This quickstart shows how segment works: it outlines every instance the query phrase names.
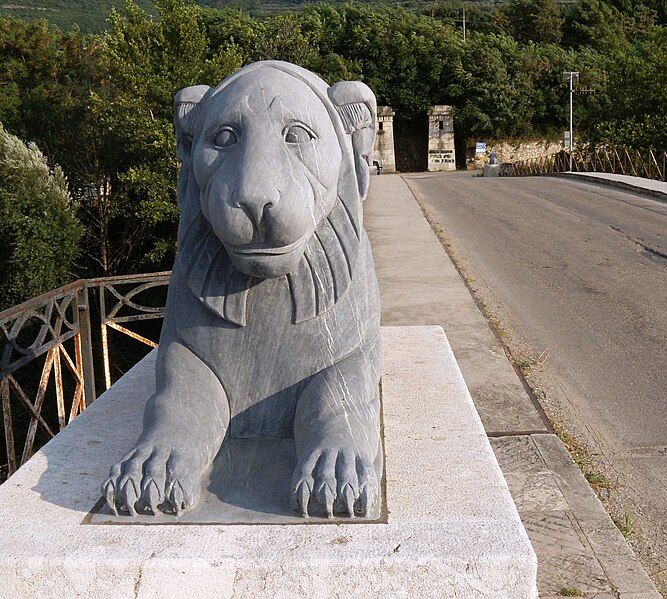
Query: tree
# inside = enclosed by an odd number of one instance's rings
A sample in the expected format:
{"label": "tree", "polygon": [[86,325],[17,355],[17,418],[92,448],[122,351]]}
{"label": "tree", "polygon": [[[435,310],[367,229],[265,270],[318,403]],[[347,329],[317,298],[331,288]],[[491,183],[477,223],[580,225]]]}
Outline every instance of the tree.
{"label": "tree", "polygon": [[518,41],[525,42],[531,41],[539,43],[558,43],[562,36],[563,17],[560,8],[555,0],[510,0],[501,10],[506,19],[505,31]]}
{"label": "tree", "polygon": [[508,36],[473,34],[469,37],[462,59],[462,68],[464,72],[461,97],[455,101],[455,122],[459,135],[466,137],[492,136],[499,137],[516,135],[524,132],[521,127],[530,127],[530,121],[518,110],[520,97],[512,71],[512,67],[517,51],[517,42]]}
{"label": "tree", "polygon": [[93,38],[86,38],[76,31],[64,33],[51,29],[43,18],[29,23],[15,19],[0,19],[0,57],[0,120],[9,131],[23,139],[30,139],[36,142],[52,163],[58,163],[71,176],[77,171],[77,162],[83,158],[84,152],[81,141],[84,136],[86,106],[93,69],[95,43]]}
{"label": "tree", "polygon": [[26,145],[17,137],[6,132],[0,123],[0,309],[6,308],[52,289],[69,281],[71,277],[72,263],[78,252],[78,243],[82,233],[82,227],[75,216],[76,206],[68,192],[65,178],[60,167],[50,168],[46,159],[34,143]]}
{"label": "tree", "polygon": [[[104,189],[108,187],[103,163],[108,157],[102,150],[102,137],[90,107],[90,94],[100,86],[103,69],[101,43],[96,36],[83,36],[76,30],[66,33],[50,28],[44,20],[26,22],[14,19],[0,19],[0,81],[5,85],[0,85],[0,117],[7,130],[21,138],[33,140],[48,158],[51,164],[59,164],[67,175],[73,194],[84,188],[90,193],[81,198],[79,215],[85,223],[84,250],[80,255],[81,263],[77,265],[79,275],[98,275],[99,239],[104,238],[105,227],[98,225],[103,219],[103,211],[92,209],[93,203],[104,197]],[[89,192],[99,187],[100,193],[94,195]]]}
{"label": "tree", "polygon": [[667,0],[644,0],[640,1],[632,0],[608,0],[611,4],[627,15],[631,15],[634,18],[646,19],[646,13],[650,13],[659,25],[667,25]]}
{"label": "tree", "polygon": [[214,85],[242,65],[239,49],[231,43],[212,52],[200,21],[200,8],[181,0],[156,2],[160,17],[158,21],[152,20],[133,2],[127,1],[124,15],[114,11],[110,17],[111,29],[103,41],[102,53],[104,61],[103,85],[92,93],[91,110],[102,139],[100,151],[103,162],[97,181],[91,181],[97,225],[97,234],[91,242],[99,244],[97,254],[102,275],[134,271],[144,268],[168,268],[173,261],[178,210],[176,202],[176,182],[178,169],[172,110],[173,96],[180,88],[203,83]]}
{"label": "tree", "polygon": [[599,141],[640,148],[651,148],[667,152],[667,97],[664,92],[667,87],[667,29],[660,27],[653,27],[647,32],[646,36],[623,50],[608,57],[607,66],[608,77],[607,84],[607,94],[609,98],[608,111],[598,114],[593,126]]}
{"label": "tree", "polygon": [[564,43],[574,47],[586,46],[607,52],[620,44],[625,43],[625,34],[623,29],[621,15],[618,10],[602,0],[581,0],[567,13],[564,29]]}

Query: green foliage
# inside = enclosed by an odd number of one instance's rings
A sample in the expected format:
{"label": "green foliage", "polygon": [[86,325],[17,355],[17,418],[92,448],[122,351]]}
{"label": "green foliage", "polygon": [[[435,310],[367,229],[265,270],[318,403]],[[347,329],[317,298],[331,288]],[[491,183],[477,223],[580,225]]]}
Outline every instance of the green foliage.
{"label": "green foliage", "polygon": [[156,3],[161,19],[153,22],[134,2],[127,2],[124,14],[113,11],[110,19],[111,29],[105,36],[103,51],[105,59],[104,84],[91,94],[91,110],[103,140],[103,152],[106,157],[107,176],[111,181],[110,205],[105,214],[110,237],[107,255],[101,258],[104,272],[119,272],[141,268],[169,267],[175,251],[175,231],[178,215],[176,200],[176,181],[178,166],[176,158],[172,108],[173,95],[181,88],[200,83],[214,84],[241,66],[241,53],[232,43],[210,52],[207,38],[198,20],[199,13],[196,7],[181,0],[168,0]]}
{"label": "green foliage", "polygon": [[502,7],[499,17],[499,22],[505,31],[519,41],[524,42],[532,41],[538,43],[558,43],[562,35],[562,27],[564,20],[559,6],[555,0],[511,0]]}
{"label": "green foliage", "polygon": [[[629,3],[624,0],[578,0],[572,4],[551,0],[510,0],[502,3],[484,2],[401,0],[402,7],[364,3],[311,4],[295,0],[250,0],[198,0],[209,9],[185,0],[140,1],[111,12],[106,35],[83,35],[76,29],[64,34],[43,20],[0,19],[0,119],[13,134],[35,141],[53,164],[61,164],[77,197],[78,213],[85,226],[79,269],[81,274],[104,275],[169,267],[174,253],[177,210],[175,195],[177,169],[172,111],[172,96],[183,87],[202,83],[215,84],[242,65],[256,60],[281,59],[312,69],[330,83],[345,79],[362,79],[375,91],[379,104],[390,104],[397,113],[397,131],[423,123],[424,114],[433,103],[453,105],[457,143],[476,138],[500,139],[556,135],[568,125],[568,93],[560,78],[563,71],[578,70],[582,86],[595,90],[595,94],[575,97],[575,127],[579,138],[591,143],[608,142],[667,150],[667,69],[667,38],[661,1]],[[66,9],[69,0],[25,0],[26,6]],[[247,10],[268,10],[279,6],[299,9],[260,19],[250,16]],[[79,5],[86,9],[119,6],[115,0],[90,0]],[[462,8],[466,8],[466,37],[462,25]],[[209,8],[235,4],[237,8]]]}
{"label": "green foliage", "polygon": [[633,0],[610,0],[610,3],[625,14],[644,15],[649,14],[656,18],[659,25],[667,25],[667,0],[643,0],[639,1]]}
{"label": "green foliage", "polygon": [[622,23],[622,17],[618,10],[602,0],[581,0],[567,13],[564,31],[564,41],[567,45],[577,47],[584,46],[605,52],[625,42],[625,33]]}
{"label": "green foliage", "polygon": [[651,148],[667,152],[667,97],[664,92],[667,87],[667,29],[660,27],[652,27],[641,39],[608,57],[608,109],[594,124],[594,137],[599,141],[639,148]]}
{"label": "green foliage", "polygon": [[77,253],[82,228],[75,216],[75,207],[70,197],[63,171],[58,167],[50,168],[45,158],[33,142],[27,145],[17,137],[7,133],[0,123],[0,310],[19,303],[69,281],[71,264]]}
{"label": "green foliage", "polygon": [[89,181],[95,152],[91,139],[91,130],[94,126],[90,118],[88,107],[90,89],[96,85],[95,80],[100,69],[99,40],[76,32],[63,33],[50,29],[44,20],[27,22],[9,18],[0,20],[0,80],[5,84],[0,86],[0,119],[8,130],[22,138],[34,140],[48,155],[51,162],[60,164],[67,174],[74,189]]}

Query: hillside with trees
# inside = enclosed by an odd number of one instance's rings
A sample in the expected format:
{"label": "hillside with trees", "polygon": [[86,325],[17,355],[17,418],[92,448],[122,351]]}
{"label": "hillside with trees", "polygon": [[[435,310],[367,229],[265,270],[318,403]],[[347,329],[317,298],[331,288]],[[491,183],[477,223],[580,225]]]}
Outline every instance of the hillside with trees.
{"label": "hillside with trees", "polygon": [[[77,27],[81,31],[85,33],[99,33],[109,28],[107,20],[113,8],[120,9],[124,7],[124,0],[16,0],[14,1],[0,4],[0,16],[12,17],[23,20],[31,20],[44,19],[62,29],[67,30]],[[146,11],[148,15],[157,16],[157,10],[151,0],[137,0],[137,4]]]}
{"label": "hillside with trees", "polygon": [[[513,2],[506,0],[363,0],[360,4],[379,5],[453,19],[462,27],[464,7],[467,13],[466,22],[476,29],[497,18],[497,8],[510,4],[508,24],[516,27],[517,39],[521,39],[522,30],[541,37],[542,41],[548,41],[558,34],[558,29],[552,26],[567,12],[579,3],[569,0],[557,0],[535,18],[533,1]],[[70,29],[75,25],[84,33],[98,33],[110,28],[108,18],[112,8],[123,10],[125,0],[17,0],[10,3],[0,4],[0,16],[10,16],[24,20],[32,20],[43,18],[63,29]],[[223,9],[235,8],[255,17],[275,16],[290,11],[299,12],[316,4],[315,0],[194,0],[202,8]],[[608,6],[622,14],[639,14],[648,11],[655,15],[659,24],[667,24],[667,3],[663,0],[606,0],[601,9],[608,17],[614,14],[606,10]],[[152,18],[159,18],[159,13],[153,0],[136,0],[136,4]],[[593,16],[593,22],[582,22],[583,28],[594,34],[597,25]],[[346,0],[330,0],[329,4],[336,5],[344,4]],[[594,2],[596,12],[600,3]]]}
{"label": "hillside with trees", "polygon": [[155,0],[155,14],[132,2],[110,14],[108,31],[99,35],[59,29],[44,21],[0,18],[0,121],[9,133],[36,144],[52,164],[62,166],[84,230],[77,259],[69,268],[71,276],[102,276],[170,268],[174,255],[178,211],[175,200],[177,168],[171,109],[173,94],[184,86],[205,83],[213,85],[242,65],[262,59],[282,59],[302,65],[332,82],[344,79],[363,79],[375,92],[379,102],[395,109],[397,133],[419,125],[430,105],[453,105],[457,143],[462,148],[470,141],[556,137],[567,127],[567,90],[561,81],[563,70],[579,70],[582,85],[595,93],[575,96],[576,128],[580,143],[614,143],[640,148],[667,149],[667,31],[659,5],[590,0],[560,6],[555,0],[514,0],[482,9],[468,4],[465,38],[456,3],[431,3],[422,12],[366,3],[303,5],[302,10],[259,19],[239,9],[204,8],[184,0]]}

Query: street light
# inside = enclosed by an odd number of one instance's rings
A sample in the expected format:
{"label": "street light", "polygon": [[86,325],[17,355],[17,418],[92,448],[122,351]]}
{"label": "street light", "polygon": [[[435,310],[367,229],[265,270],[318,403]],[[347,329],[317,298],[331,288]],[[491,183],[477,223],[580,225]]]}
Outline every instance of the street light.
{"label": "street light", "polygon": [[565,83],[569,82],[569,171],[572,172],[573,135],[573,100],[574,86],[579,82],[579,72],[567,71],[563,73],[562,81]]}

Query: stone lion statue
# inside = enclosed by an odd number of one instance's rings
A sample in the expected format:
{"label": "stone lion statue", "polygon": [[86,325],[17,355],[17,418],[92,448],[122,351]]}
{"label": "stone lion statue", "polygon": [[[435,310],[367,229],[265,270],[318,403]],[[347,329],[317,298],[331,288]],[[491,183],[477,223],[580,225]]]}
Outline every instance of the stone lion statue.
{"label": "stone lion statue", "polygon": [[369,242],[362,225],[362,202],[369,188],[368,157],[375,137],[376,100],[370,89],[360,82],[340,82],[330,87],[311,72],[286,62],[268,61],[247,65],[214,88],[199,86],[184,89],[175,96],[177,151],[182,164],[177,191],[181,215],[178,235],[179,251],[173,270],[156,363],[157,390],[146,405],[143,431],[134,448],[112,469],[101,490],[113,512],[181,514],[198,503],[203,477],[226,437],[294,438],[297,460],[287,500],[304,517],[316,510],[325,515],[366,515],[379,500],[381,464],[379,385],[380,370],[379,299]]}

